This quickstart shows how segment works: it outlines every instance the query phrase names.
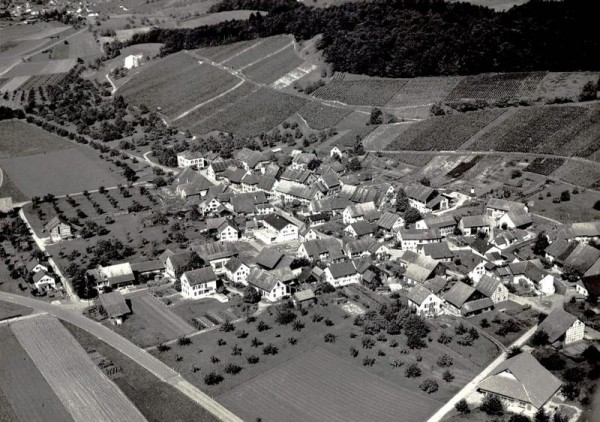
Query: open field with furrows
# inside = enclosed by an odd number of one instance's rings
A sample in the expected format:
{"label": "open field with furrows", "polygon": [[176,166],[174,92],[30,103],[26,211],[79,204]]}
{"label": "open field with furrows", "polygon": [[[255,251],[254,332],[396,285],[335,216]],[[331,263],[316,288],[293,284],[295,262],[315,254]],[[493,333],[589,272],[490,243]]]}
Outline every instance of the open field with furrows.
{"label": "open field with furrows", "polygon": [[27,307],[15,304],[8,302],[0,301],[0,321],[10,318],[18,317],[28,315],[32,312],[32,309]]}
{"label": "open field with furrows", "polygon": [[240,69],[245,68],[264,59],[267,56],[275,53],[279,50],[284,48],[292,43],[292,37],[285,35],[280,35],[262,39],[258,42],[252,48],[242,51],[228,59],[221,62],[223,64],[233,69]]}
{"label": "open field with furrows", "polygon": [[205,57],[215,62],[219,63],[226,60],[243,51],[265,41],[264,39],[255,39],[253,40],[243,41],[211,47],[200,48],[192,51],[199,56]]}
{"label": "open field with furrows", "polygon": [[358,80],[346,77],[343,73],[341,76],[334,76],[331,81],[314,92],[313,96],[326,100],[339,102],[352,105],[379,106],[383,106],[398,93],[399,90],[407,83],[407,79],[390,79],[376,78],[362,79]]}
{"label": "open field with furrows", "polygon": [[399,89],[398,93],[384,106],[390,108],[397,108],[414,106],[419,105],[430,105],[444,100],[450,92],[464,77],[459,76],[453,77],[449,76],[447,77],[421,77],[408,79],[406,84]]}
{"label": "open field with furrows", "polygon": [[255,64],[244,69],[243,72],[247,77],[259,83],[270,84],[276,81],[281,77],[300,66],[303,62],[296,54],[293,45],[291,45],[278,53],[266,58]]}
{"label": "open field with furrows", "polygon": [[[550,141],[555,134],[572,126],[582,124],[587,118],[589,111],[588,107],[570,106],[545,106],[519,109],[504,121],[491,129],[474,142],[468,149],[473,150],[491,150],[513,152],[533,152],[551,154],[557,154]],[[571,151],[571,155],[577,155],[577,151]],[[566,143],[559,137],[558,142]]]}
{"label": "open field with furrows", "polygon": [[535,99],[535,95],[537,88],[548,72],[523,72],[521,73],[489,74],[484,74],[469,76],[462,79],[454,88],[445,99],[447,101],[457,101],[467,99],[474,99],[492,102],[504,101],[522,99],[522,100]]}
{"label": "open field with furrows", "polygon": [[35,126],[24,121],[12,120],[0,121],[0,133],[2,133],[0,140],[0,158],[23,156],[73,148],[73,144],[65,139],[45,131]]}
{"label": "open field with furrows", "polygon": [[0,326],[0,360],[1,364],[0,371],[0,421],[43,421],[54,422],[73,421],[73,419],[44,377],[36,367],[34,362],[19,343],[8,325]]}
{"label": "open field with furrows", "polygon": [[284,94],[268,88],[260,88],[259,90],[241,99],[227,108],[212,114],[207,118],[194,126],[194,132],[202,134],[216,130],[241,135],[255,135],[271,130],[305,105],[307,100],[294,96]]}
{"label": "open field with furrows", "polygon": [[169,27],[173,26],[180,28],[194,28],[206,25],[214,25],[223,22],[233,20],[247,20],[252,13],[260,13],[252,10],[234,10],[232,11],[228,11],[216,13],[210,13],[200,17],[176,22],[175,25],[166,25]]}
{"label": "open field with furrows", "polygon": [[193,420],[210,422],[217,421],[212,415],[169,384],[162,381],[145,369],[123,354],[92,335],[70,324],[62,322],[65,326],[88,353],[99,353],[120,370],[119,375],[112,380],[140,411],[149,422],[161,422],[167,420],[177,422],[183,422]]}
{"label": "open field with furrows", "polygon": [[326,105],[316,101],[311,101],[298,111],[298,113],[307,123],[312,129],[324,129],[336,126],[336,125],[350,114],[353,110],[346,108],[340,108]]}
{"label": "open field with furrows", "polygon": [[418,122],[399,135],[394,141],[389,144],[388,149],[399,150],[411,150],[424,151],[431,150],[446,151],[458,149],[461,145],[501,115],[505,111],[500,109],[492,109],[488,110],[440,116],[436,116],[424,121]]}
{"label": "open field with furrows", "polygon": [[184,320],[173,312],[157,299],[146,293],[128,298],[130,299],[132,314],[120,325],[114,326],[107,321],[105,325],[131,341],[135,344],[141,347],[146,347],[154,345],[192,333],[195,329]]}
{"label": "open field with furrows", "polygon": [[109,380],[91,360],[81,346],[56,318],[45,316],[14,322],[11,326],[13,332],[21,345],[25,349],[56,395],[63,403],[75,421],[104,420],[114,420],[145,421],[144,417],[122,392]]}
{"label": "open field with furrows", "polygon": [[578,186],[588,187],[596,190],[600,190],[600,165],[596,164],[573,161],[568,161],[551,174],[552,176],[560,179],[568,183],[574,184]]}
{"label": "open field with furrows", "polygon": [[363,144],[364,148],[370,151],[378,151],[385,150],[392,141],[398,137],[404,132],[410,128],[413,123],[396,123],[398,124],[381,125],[363,139]]}
{"label": "open field with furrows", "polygon": [[[293,323],[283,325],[277,322],[278,309],[270,308],[258,316],[255,321],[243,321],[236,323],[232,331],[225,331],[221,327],[192,337],[189,345],[172,344],[169,350],[164,351],[152,350],[153,354],[180,373],[193,384],[214,396],[228,393],[256,377],[308,353],[316,347],[320,347],[337,356],[358,371],[366,370],[371,374],[382,378],[400,390],[409,389],[425,400],[430,397],[440,405],[454,394],[497,354],[497,348],[486,338],[478,338],[472,346],[461,346],[454,340],[444,346],[436,340],[442,331],[454,335],[454,327],[457,323],[452,319],[429,322],[431,342],[425,337],[425,347],[417,350],[408,350],[405,334],[395,335],[365,335],[362,328],[354,325],[354,315],[350,315],[326,296],[321,296],[318,304],[312,307],[304,314],[294,311],[301,324],[295,327]],[[441,368],[435,363],[441,354],[448,354],[452,359],[450,370],[456,378],[451,382],[442,381],[442,374],[446,368]],[[422,392],[419,387],[424,378],[435,378],[439,384],[439,390],[431,395]],[[406,378],[404,369],[415,362],[422,370],[422,375],[416,378]],[[206,385],[205,378],[211,371],[225,377],[219,384]],[[358,299],[363,310],[368,306],[376,311],[375,304],[364,299]],[[240,366],[238,373],[230,373],[229,365]],[[362,364],[365,358],[374,359],[372,366]],[[363,348],[362,342],[366,338],[374,341]],[[334,335],[333,341],[325,342],[326,334]],[[351,347],[359,353],[354,358],[351,353]]]}
{"label": "open field with furrows", "polygon": [[416,391],[400,388],[368,372],[321,348],[316,348],[311,351],[266,373],[219,397],[219,401],[245,420],[254,420],[258,418],[267,421],[285,420],[292,422],[325,420],[362,421],[368,420],[387,421],[397,421],[402,414],[402,420],[411,421],[425,420],[441,403],[429,397],[424,397]]}
{"label": "open field with furrows", "polygon": [[235,86],[240,80],[229,73],[207,63],[202,63],[197,59],[184,52],[180,52],[157,61],[147,66],[138,74],[134,76],[124,85],[117,92],[135,105],[139,106],[143,104],[152,109],[160,107],[162,113],[170,118],[174,118],[193,107]]}
{"label": "open field with furrows", "polygon": [[100,186],[114,186],[125,181],[118,171],[113,169],[105,162],[93,156],[93,151],[79,147],[66,149],[39,154],[0,159],[0,167],[9,174],[12,181],[23,194],[29,197],[36,196],[42,196],[49,192],[56,195],[80,192],[87,190],[96,189]]}

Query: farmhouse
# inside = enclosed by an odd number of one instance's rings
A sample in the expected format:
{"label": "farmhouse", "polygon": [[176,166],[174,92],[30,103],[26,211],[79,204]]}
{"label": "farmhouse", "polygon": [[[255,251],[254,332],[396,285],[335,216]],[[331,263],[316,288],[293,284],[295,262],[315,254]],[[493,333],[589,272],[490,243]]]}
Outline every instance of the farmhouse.
{"label": "farmhouse", "polygon": [[348,258],[352,259],[364,256],[369,256],[371,253],[368,248],[373,244],[378,242],[371,238],[362,238],[364,239],[349,240],[344,246],[344,252]]}
{"label": "farmhouse", "polygon": [[579,243],[564,261],[564,265],[573,267],[581,274],[585,274],[600,258],[600,250],[597,249],[585,243]]}
{"label": "farmhouse", "polygon": [[408,198],[410,206],[422,213],[429,213],[435,211],[443,210],[449,208],[449,202],[447,198],[434,189],[423,185],[414,185],[406,188],[406,194]]}
{"label": "farmhouse", "polygon": [[417,252],[421,254],[442,262],[450,262],[454,256],[454,252],[450,250],[447,242],[441,242],[439,243],[430,243],[418,246]]}
{"label": "farmhouse", "polygon": [[515,212],[528,213],[528,207],[521,203],[516,202],[503,199],[495,198],[490,198],[486,206],[486,211],[487,215],[497,221],[504,215],[509,212]]}
{"label": "farmhouse", "polygon": [[275,302],[283,298],[289,294],[289,287],[285,285],[282,281],[277,278],[275,274],[256,268],[252,268],[247,278],[247,283],[260,293],[261,297],[270,302]]}
{"label": "farmhouse", "polygon": [[343,212],[351,203],[348,199],[335,196],[331,196],[323,199],[311,201],[309,205],[308,210],[313,213],[322,212],[328,213],[334,216]]}
{"label": "farmhouse", "polygon": [[26,264],[26,268],[29,273],[36,273],[40,271],[44,271],[48,272],[49,270],[49,266],[47,263],[39,261],[38,259],[32,259]]}
{"label": "farmhouse", "polygon": [[235,251],[234,242],[213,242],[194,246],[191,247],[204,261],[206,263],[210,264],[217,275],[226,273],[225,267],[226,263],[233,257],[237,256],[239,254]]}
{"label": "farmhouse", "polygon": [[374,221],[378,219],[380,215],[376,207],[374,202],[367,202],[363,203],[357,204],[347,206],[342,213],[343,217],[343,224],[351,224],[356,222],[365,220],[368,221]]}
{"label": "farmhouse", "polygon": [[464,235],[469,236],[474,236],[480,233],[488,234],[490,230],[490,223],[487,216],[483,215],[476,215],[472,216],[464,216],[460,221],[458,227]]}
{"label": "farmhouse", "polygon": [[366,221],[358,221],[348,225],[344,230],[347,235],[353,238],[358,239],[365,237],[372,237],[376,230],[375,226]]}
{"label": "farmhouse", "polygon": [[317,181],[317,176],[309,170],[296,169],[290,168],[286,168],[280,176],[280,180],[290,182],[290,183],[299,185],[302,187],[309,186]]}
{"label": "farmhouse", "polygon": [[415,252],[419,246],[431,243],[438,243],[442,241],[442,237],[438,229],[427,229],[423,230],[413,229],[400,229],[397,234],[397,239],[401,246],[400,245],[401,250],[407,250]]}
{"label": "farmhouse", "polygon": [[45,226],[45,231],[50,234],[51,241],[55,243],[64,240],[68,239],[73,237],[71,225],[62,217],[58,216],[51,219]]}
{"label": "farmhouse", "polygon": [[283,216],[276,214],[271,214],[264,217],[263,224],[266,230],[262,230],[256,233],[256,237],[268,244],[273,243],[285,242],[299,239],[298,238],[298,231],[299,227]]}
{"label": "farmhouse", "polygon": [[167,249],[159,258],[164,263],[165,271],[165,275],[171,278],[177,278],[181,277],[182,269],[195,259],[194,254],[196,253],[187,251],[185,252],[175,253]]}
{"label": "farmhouse", "polygon": [[486,297],[491,299],[494,304],[504,301],[508,300],[508,289],[498,279],[485,275],[483,275],[479,281],[475,285],[476,290]]}
{"label": "farmhouse", "polygon": [[497,221],[497,226],[505,228],[514,229],[516,228],[521,229],[527,228],[533,224],[533,220],[530,214],[522,210],[515,210],[507,213],[500,217]]}
{"label": "farmhouse", "polygon": [[212,182],[194,170],[190,167],[186,167],[174,182],[176,187],[174,192],[183,199],[192,197],[203,198],[209,193],[209,189],[214,186]]}
{"label": "farmhouse", "polygon": [[40,291],[44,291],[50,289],[56,289],[56,282],[54,278],[44,270],[40,270],[33,275],[33,283],[36,289]]}
{"label": "farmhouse", "polygon": [[96,281],[96,287],[101,293],[106,286],[115,289],[125,287],[131,285],[135,282],[135,277],[131,265],[128,263],[123,263],[110,266],[99,266],[94,274]]}
{"label": "farmhouse", "polygon": [[442,313],[443,309],[442,307],[443,303],[442,299],[422,285],[418,284],[411,288],[407,295],[409,309],[415,309],[416,314],[427,317],[433,317]]}
{"label": "farmhouse", "polygon": [[308,289],[296,292],[292,297],[292,301],[295,307],[299,308],[309,306],[316,303],[317,299],[312,289]]}
{"label": "farmhouse", "polygon": [[448,268],[447,273],[450,276],[454,276],[459,278],[463,277],[467,277],[476,282],[486,273],[486,266],[485,268],[486,261],[480,256],[468,251],[456,251],[454,259],[446,264]]}
{"label": "farmhouse", "polygon": [[108,316],[110,320],[113,325],[118,325],[122,323],[125,316],[131,313],[130,309],[121,293],[117,291],[103,294],[102,293],[99,297],[100,304]]}
{"label": "farmhouse", "polygon": [[302,204],[308,204],[313,200],[317,200],[323,198],[323,193],[318,190],[316,186],[311,186],[313,187],[299,185],[289,181],[281,180],[275,186],[273,192],[283,203],[290,203],[297,201]]}
{"label": "farmhouse", "polygon": [[541,263],[538,261],[525,261],[508,264],[513,277],[512,283],[516,284],[523,283],[532,288],[537,290],[544,295],[550,295],[555,293],[554,276],[541,268]]}
{"label": "farmhouse", "polygon": [[578,341],[583,340],[585,331],[585,324],[576,317],[559,307],[553,309],[551,313],[539,324],[538,329],[539,331],[543,331],[548,334],[548,342],[556,347],[562,347]]}
{"label": "farmhouse", "polygon": [[256,264],[261,268],[268,270],[272,270],[276,268],[280,268],[285,267],[290,265],[293,260],[288,258],[286,255],[279,251],[274,248],[263,248],[255,258]]}
{"label": "farmhouse", "polygon": [[335,262],[343,259],[344,255],[340,241],[334,238],[329,238],[327,239],[319,239],[306,241],[299,246],[297,253],[297,257],[309,259],[314,262],[319,260],[329,262]]}
{"label": "farmhouse", "polygon": [[588,243],[591,241],[600,241],[600,221],[592,221],[594,222],[573,223],[571,227],[571,232],[574,239],[580,242]]}
{"label": "farmhouse", "polygon": [[203,268],[187,271],[181,276],[181,290],[183,298],[194,299],[198,299],[210,296],[216,294],[217,282],[217,277],[211,266]]}
{"label": "farmhouse", "polygon": [[225,242],[234,242],[238,240],[240,236],[239,235],[239,231],[235,225],[235,224],[228,220],[221,224],[217,230],[217,235],[219,240]]}
{"label": "farmhouse", "polygon": [[562,385],[561,381],[540,364],[532,355],[526,352],[522,352],[498,365],[491,374],[478,384],[477,390],[485,395],[491,395],[499,398],[510,411],[532,413],[543,407],[552,398]]}
{"label": "farmhouse", "polygon": [[438,229],[443,237],[453,234],[453,233],[457,227],[457,222],[454,216],[447,215],[442,215],[438,216],[429,216],[423,219],[416,222],[414,227],[417,229]]}
{"label": "farmhouse", "polygon": [[390,212],[385,211],[381,216],[377,222],[377,226],[382,229],[391,232],[395,232],[399,230],[404,227],[405,223],[404,219],[400,215]]}
{"label": "farmhouse", "polygon": [[359,284],[361,277],[359,273],[352,262],[342,262],[340,263],[332,264],[324,270],[325,280],[335,287],[345,286],[351,284]]}
{"label": "farmhouse", "polygon": [[195,153],[188,151],[187,151],[177,154],[178,168],[195,167],[202,170],[206,165],[204,157],[199,153]]}
{"label": "farmhouse", "polygon": [[247,278],[250,271],[250,267],[243,262],[237,257],[234,257],[229,260],[225,266],[225,274],[228,279],[235,283],[241,283],[247,285]]}
{"label": "farmhouse", "polygon": [[443,296],[444,301],[446,302],[445,309],[451,314],[458,316],[468,316],[480,313],[494,308],[494,303],[491,298],[485,297],[473,287],[459,281],[454,284]]}
{"label": "farmhouse", "polygon": [[316,155],[312,153],[299,153],[294,156],[292,160],[291,167],[293,169],[304,169],[304,170],[308,169],[308,164],[312,161],[318,158],[317,157]]}

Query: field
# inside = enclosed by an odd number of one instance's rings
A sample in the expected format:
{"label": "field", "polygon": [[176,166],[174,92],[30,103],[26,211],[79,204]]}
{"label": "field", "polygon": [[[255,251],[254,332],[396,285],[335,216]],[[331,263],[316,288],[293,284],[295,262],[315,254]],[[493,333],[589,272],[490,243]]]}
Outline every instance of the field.
{"label": "field", "polygon": [[21,86],[27,82],[30,77],[31,76],[18,76],[20,77],[16,77],[8,79],[7,82],[3,83],[0,89],[0,92],[4,93],[9,92],[15,91],[21,87]]}
{"label": "field", "polygon": [[49,192],[56,195],[80,192],[84,190],[96,189],[100,186],[115,186],[125,180],[119,174],[115,173],[107,164],[96,157],[92,158],[88,155],[94,154],[91,150],[75,147],[74,148],[52,151],[46,153],[17,157],[0,159],[0,165],[9,175],[12,181],[23,194],[29,197],[36,196],[42,196]]}
{"label": "field", "polygon": [[388,147],[388,149],[397,150],[410,150],[425,151],[430,150],[445,151],[458,149],[460,146],[502,114],[505,110],[492,109],[487,110],[433,117],[427,120],[416,123],[398,136]]}
{"label": "field", "polygon": [[[234,103],[227,104],[226,96],[218,100],[218,105],[210,103],[208,107],[213,108],[223,104],[221,109],[209,115],[209,117],[188,127],[195,133],[204,134],[216,130],[235,134],[240,136],[255,135],[271,130],[307,104],[307,100],[294,96],[284,94],[268,88],[261,88],[247,96],[244,96]],[[205,112],[202,107],[193,113],[194,115]],[[191,119],[185,119],[191,123]]]}
{"label": "field", "polygon": [[[483,330],[502,343],[505,347],[509,346],[529,329],[538,322],[537,315],[540,313],[533,309],[526,309],[522,306],[512,301],[506,301],[497,304],[496,309],[469,318],[469,322],[474,325]],[[510,332],[503,336],[497,332],[507,320],[514,322],[519,330],[515,332]],[[481,327],[481,322],[484,318],[490,323],[486,328]]]}
{"label": "field", "polygon": [[314,92],[313,96],[326,100],[339,102],[352,105],[379,106],[383,106],[394,97],[403,86],[407,83],[407,79],[391,79],[375,78],[356,80],[348,79],[343,73],[335,76],[328,84],[320,88]]}
{"label": "field", "polygon": [[307,123],[312,129],[317,129],[317,130],[329,128],[335,126],[352,112],[350,109],[334,107],[323,104],[317,101],[311,101],[298,111],[298,113]]}
{"label": "field", "polygon": [[273,55],[262,60],[255,64],[245,68],[243,72],[249,78],[257,82],[265,84],[270,84],[276,81],[281,77],[300,66],[303,62],[296,54],[292,44],[283,50]]}
{"label": "field", "polygon": [[132,315],[127,318],[122,325],[115,326],[107,325],[110,328],[127,338],[135,344],[141,347],[146,347],[158,344],[165,341],[170,340],[189,334],[196,330],[184,320],[175,314],[163,304],[148,294],[144,293],[130,298],[131,302]]}
{"label": "field", "polygon": [[207,47],[193,50],[193,53],[199,56],[205,57],[215,62],[219,63],[251,47],[264,42],[266,39],[256,39],[254,40],[243,41],[212,47]]}
{"label": "field", "polygon": [[234,20],[247,20],[252,13],[257,13],[256,11],[250,10],[235,10],[233,11],[228,11],[216,13],[211,13],[204,16],[188,20],[177,22],[176,26],[180,28],[193,28],[206,25],[214,25],[225,21]]}
{"label": "field", "polygon": [[50,74],[65,73],[69,71],[76,63],[76,59],[65,59],[61,60],[56,60],[41,62],[34,62],[22,63],[15,66],[3,75],[3,77],[8,78]]}
{"label": "field", "polygon": [[170,118],[175,118],[196,105],[213,97],[232,87],[238,83],[239,79],[224,71],[207,63],[200,64],[199,60],[184,52],[180,52],[157,61],[149,65],[120,88],[118,92],[131,102],[138,106],[143,104],[152,109],[162,107],[161,112]]}
{"label": "field", "polygon": [[7,421],[47,421],[51,422],[74,421],[71,416],[21,345],[8,326],[0,326],[0,360],[2,364],[2,370],[0,370],[0,420]]}
{"label": "field", "polygon": [[411,127],[412,123],[402,123],[400,124],[381,125],[363,139],[363,144],[364,148],[370,151],[378,151],[385,150],[391,142]]}
{"label": "field", "polygon": [[275,55],[278,50],[285,49],[288,45],[292,45],[292,39],[288,36],[282,35],[280,36],[275,36],[263,39],[253,44],[252,48],[242,50],[228,58],[221,61],[221,63],[231,68],[240,70],[249,67],[253,64],[265,59],[265,57],[272,54]]}
{"label": "field", "polygon": [[112,380],[140,411],[149,422],[161,422],[167,420],[175,422],[182,422],[193,420],[210,422],[217,421],[213,416],[177,390],[169,384],[161,381],[148,371],[121,353],[97,338],[82,330],[68,323],[63,323],[85,350],[89,353],[97,352],[109,360],[120,369],[120,376]]}
{"label": "field", "polygon": [[219,401],[246,421],[261,419],[267,421],[285,420],[291,422],[324,420],[357,421],[373,420],[380,421],[397,421],[400,414],[403,420],[412,421],[424,420],[442,403],[411,390],[400,388],[320,348],[316,348],[268,372],[219,397]]}
{"label": "field", "polygon": [[597,82],[600,75],[598,72],[551,72],[543,79],[536,92],[535,97],[546,99],[562,98],[576,100],[585,84],[590,81]]}
{"label": "field", "polygon": [[143,421],[143,416],[120,390],[100,371],[73,337],[55,317],[38,317],[14,322],[11,326],[12,330],[19,342],[27,352],[54,392],[63,403],[76,421],[91,420],[120,420]]}
{"label": "field", "polygon": [[68,73],[53,73],[55,74],[39,75],[31,76],[21,85],[18,87],[22,90],[27,91],[31,89],[37,89],[40,87],[45,87],[58,84]]}
{"label": "field", "polygon": [[27,307],[7,302],[0,301],[0,321],[11,318],[28,315],[32,312],[32,309]]}
{"label": "field", "polygon": [[474,99],[495,102],[522,99],[534,99],[536,90],[538,86],[547,73],[545,72],[532,72],[530,73],[483,74],[466,77],[459,82],[449,94],[445,100],[448,101],[457,101],[465,99]]}
{"label": "field", "polygon": [[73,144],[65,139],[45,131],[34,125],[29,124],[23,121],[11,120],[0,121],[0,131],[3,135],[0,139],[0,158],[13,157],[44,153],[72,148]]}
{"label": "field", "polygon": [[565,163],[565,159],[555,158],[536,158],[523,170],[525,171],[542,175],[548,176],[556,170]]}
{"label": "field", "polygon": [[[573,187],[562,183],[552,183],[544,185],[543,191],[523,199],[533,202],[530,212],[534,213],[566,223],[592,221],[600,218],[600,211],[593,209],[596,202],[600,200],[600,193],[589,189],[584,191],[581,187],[578,194],[573,193]],[[567,189],[571,194],[570,201],[562,201],[559,203],[552,202],[556,198],[560,198],[561,193]],[[585,183],[585,178],[581,181],[577,181],[578,186]],[[575,169],[571,172],[576,175],[579,171]],[[581,163],[573,163],[580,167]]]}
{"label": "field", "polygon": [[560,179],[568,183],[574,184],[576,185],[600,190],[600,165],[596,164],[573,161],[567,161],[566,163],[555,171],[552,176]]}
{"label": "field", "polygon": [[387,108],[396,108],[409,107],[417,105],[430,105],[442,101],[450,92],[464,77],[449,77],[427,77],[411,78],[385,106]]}
{"label": "field", "polygon": [[87,31],[77,36],[70,38],[68,41],[68,58],[79,58],[87,60],[91,60],[102,56],[102,51],[100,45],[94,38],[92,33]]}

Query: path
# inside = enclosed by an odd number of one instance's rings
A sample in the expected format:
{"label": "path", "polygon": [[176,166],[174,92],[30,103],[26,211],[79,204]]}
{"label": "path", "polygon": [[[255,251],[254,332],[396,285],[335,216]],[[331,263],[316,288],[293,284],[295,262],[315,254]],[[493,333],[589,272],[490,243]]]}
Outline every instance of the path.
{"label": "path", "polygon": [[163,170],[164,172],[173,174],[177,174],[179,170],[164,166],[150,160],[149,156],[152,152],[153,151],[149,151],[143,154],[144,161],[145,160],[150,166],[159,168]]}
{"label": "path", "polygon": [[145,351],[106,327],[85,317],[76,311],[69,310],[62,307],[37,300],[0,292],[0,299],[9,302],[32,308],[53,315],[82,329],[98,338],[122,353],[149,371],[162,381],[166,382],[174,387],[211,413],[219,420],[241,422],[241,419],[197,388],[183,379],[181,375]]}
{"label": "path", "polygon": [[0,187],[2,186],[3,182],[3,172],[1,167],[0,169]]}
{"label": "path", "polygon": [[[446,414],[455,409],[455,404],[462,399],[466,399],[475,392],[478,384],[484,379],[500,364],[507,359],[507,352],[503,352],[474,378],[468,383],[454,396],[432,416],[428,420],[428,422],[441,422]],[[531,328],[518,339],[512,343],[511,347],[518,347],[523,345],[535,332],[537,328],[537,324]]]}
{"label": "path", "polygon": [[240,80],[236,85],[221,93],[205,101],[198,104],[174,118],[173,121],[176,121],[184,117],[193,112],[199,108],[216,100],[232,92],[241,86],[245,82],[244,79],[236,75]]}
{"label": "path", "polygon": [[109,70],[109,74],[108,72],[105,76],[109,83],[110,83],[112,87],[111,94],[112,97],[117,90],[117,87],[110,77],[110,73],[114,68]]}

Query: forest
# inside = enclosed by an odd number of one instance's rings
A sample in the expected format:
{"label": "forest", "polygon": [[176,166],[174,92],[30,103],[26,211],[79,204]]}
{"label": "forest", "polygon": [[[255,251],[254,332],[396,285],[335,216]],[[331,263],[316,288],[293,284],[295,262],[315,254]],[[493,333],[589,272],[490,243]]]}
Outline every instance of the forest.
{"label": "forest", "polygon": [[184,49],[191,49],[286,33],[291,33],[300,41],[322,34],[318,47],[333,70],[381,77],[403,77],[476,74],[486,72],[507,72],[540,70],[565,71],[600,69],[600,35],[595,22],[600,10],[598,2],[582,0],[549,1],[535,0],[502,12],[465,3],[447,3],[441,0],[376,0],[368,2],[347,3],[326,8],[314,8],[292,0],[225,0],[213,7],[213,11],[251,9],[268,11],[267,16],[253,15],[246,21],[231,21],[189,29],[155,29],[145,34],[136,34],[130,43],[165,42],[161,54],[166,55]]}

